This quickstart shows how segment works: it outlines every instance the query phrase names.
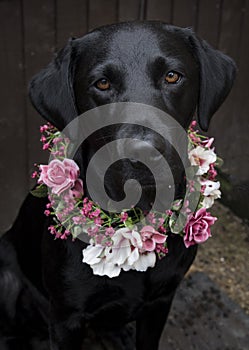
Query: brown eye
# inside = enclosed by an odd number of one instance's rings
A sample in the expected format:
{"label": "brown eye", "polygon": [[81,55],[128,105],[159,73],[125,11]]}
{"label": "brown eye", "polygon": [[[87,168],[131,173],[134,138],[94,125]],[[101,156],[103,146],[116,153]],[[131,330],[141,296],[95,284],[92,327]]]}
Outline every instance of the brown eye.
{"label": "brown eye", "polygon": [[96,87],[101,90],[108,90],[110,87],[110,83],[108,79],[103,78],[101,79],[100,80],[96,82]]}
{"label": "brown eye", "polygon": [[172,83],[173,84],[179,81],[181,77],[182,76],[178,73],[173,71],[169,71],[171,72],[168,72],[165,78],[165,79],[168,83]]}

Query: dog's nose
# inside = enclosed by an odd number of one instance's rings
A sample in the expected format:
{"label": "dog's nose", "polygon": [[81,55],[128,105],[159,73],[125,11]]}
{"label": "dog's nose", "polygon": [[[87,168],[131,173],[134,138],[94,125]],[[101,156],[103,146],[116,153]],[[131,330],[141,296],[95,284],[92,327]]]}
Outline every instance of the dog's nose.
{"label": "dog's nose", "polygon": [[131,156],[130,160],[133,166],[137,166],[138,164],[144,160],[153,164],[155,164],[163,157],[163,153],[162,149],[157,148],[151,144],[147,142],[141,141],[138,140],[135,144],[132,144],[129,148],[129,152]]}

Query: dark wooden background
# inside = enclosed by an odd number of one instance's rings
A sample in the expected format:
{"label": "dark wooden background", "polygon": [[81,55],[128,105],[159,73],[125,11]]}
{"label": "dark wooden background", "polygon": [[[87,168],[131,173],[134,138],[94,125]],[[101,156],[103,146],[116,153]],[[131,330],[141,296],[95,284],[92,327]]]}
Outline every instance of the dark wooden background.
{"label": "dark wooden background", "polygon": [[241,201],[243,207],[245,198],[249,198],[248,183],[249,157],[248,137],[249,133],[249,94],[248,90],[249,78],[249,0],[103,0],[0,0],[0,109],[0,150],[1,154],[0,167],[0,231],[6,229],[12,222],[22,201],[32,184],[30,177],[33,167],[33,163],[44,161],[44,156],[41,151],[39,140],[39,127],[42,121],[30,104],[27,97],[27,85],[31,77],[50,61],[55,51],[62,47],[70,36],[81,36],[87,31],[101,25],[121,21],[140,19],[157,19],[180,26],[193,28],[201,36],[214,46],[233,57],[237,63],[239,68],[238,78],[234,89],[228,100],[213,119],[209,133],[217,138],[216,143],[218,151],[225,161],[224,171],[236,185],[240,186],[244,194],[248,191],[246,197],[242,194]]}

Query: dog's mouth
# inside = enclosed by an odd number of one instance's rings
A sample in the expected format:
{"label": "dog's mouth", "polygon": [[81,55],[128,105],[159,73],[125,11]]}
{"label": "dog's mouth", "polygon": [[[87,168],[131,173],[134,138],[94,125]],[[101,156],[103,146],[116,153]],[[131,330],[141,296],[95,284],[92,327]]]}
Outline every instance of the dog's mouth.
{"label": "dog's mouth", "polygon": [[[133,192],[138,191],[141,195],[135,196],[138,200],[135,202],[129,202],[130,207],[136,207],[144,211],[151,210],[152,208],[158,211],[163,212],[171,207],[171,204],[173,200],[184,197],[185,191],[185,174],[182,167],[175,166],[170,177],[166,174],[161,174],[155,179],[151,171],[143,165],[139,168],[134,169],[131,165],[130,160],[126,159],[118,162],[109,167],[105,173],[99,172],[97,167],[95,170],[100,183],[104,182],[104,187],[105,193],[110,200],[116,202],[117,204],[125,199],[127,195],[134,199]],[[108,207],[108,202],[101,198],[101,191],[96,190],[95,192],[96,198],[93,198],[86,185],[85,194],[95,202],[100,203],[106,202],[106,207]],[[129,181],[133,181],[128,190],[126,186]],[[128,209],[127,206],[122,209]]]}

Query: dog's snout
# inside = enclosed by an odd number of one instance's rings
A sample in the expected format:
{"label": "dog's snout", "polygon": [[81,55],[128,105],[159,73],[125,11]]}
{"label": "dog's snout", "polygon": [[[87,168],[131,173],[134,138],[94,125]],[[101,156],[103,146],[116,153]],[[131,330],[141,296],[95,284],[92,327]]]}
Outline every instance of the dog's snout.
{"label": "dog's snout", "polygon": [[145,160],[151,162],[157,162],[163,157],[162,152],[163,154],[163,150],[157,148],[152,144],[148,142],[138,140],[130,146],[129,145],[129,149],[131,156],[130,160],[133,165],[137,165],[140,161]]}

